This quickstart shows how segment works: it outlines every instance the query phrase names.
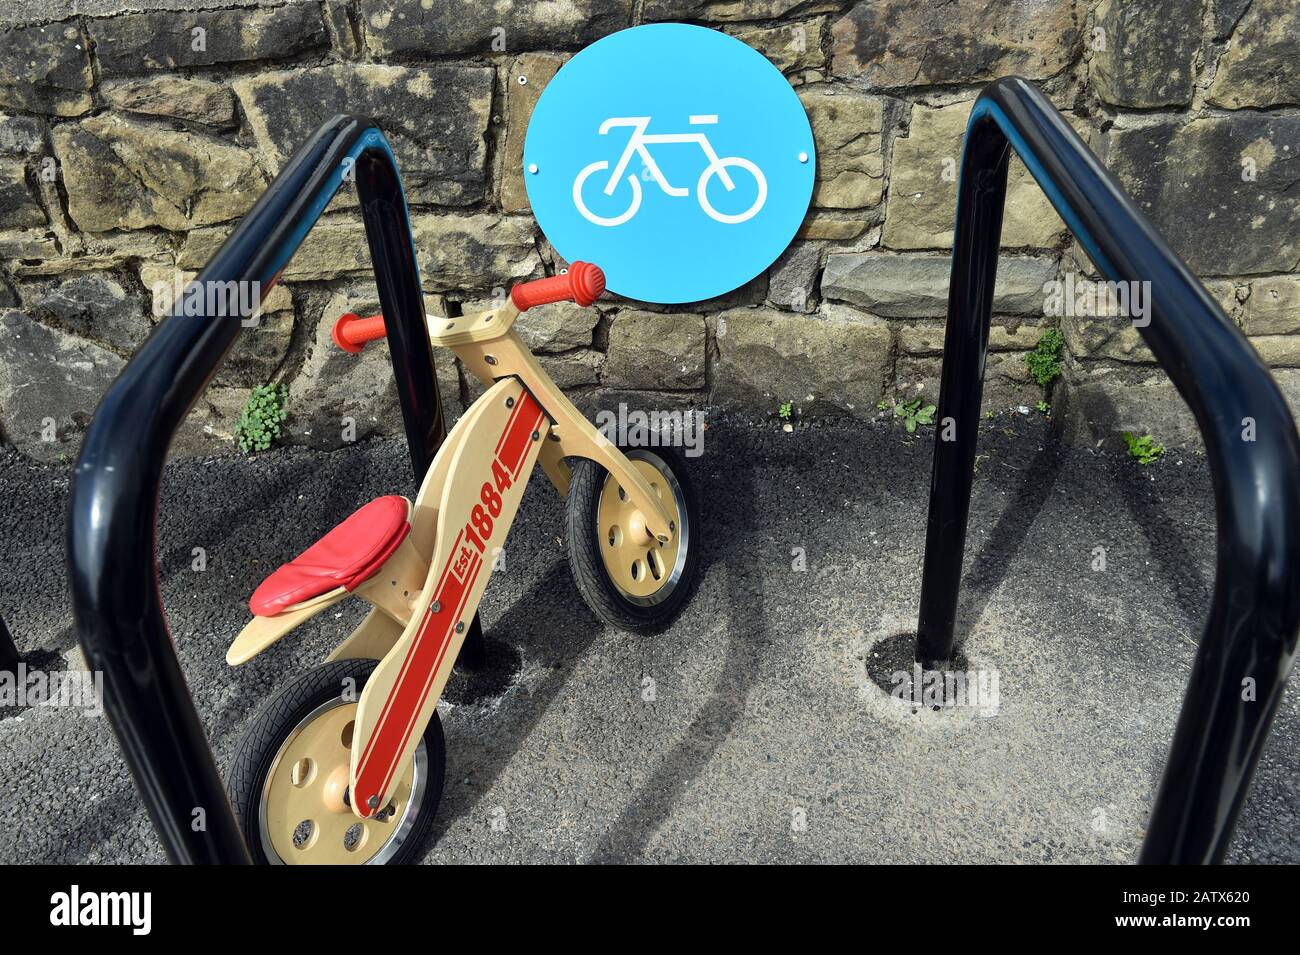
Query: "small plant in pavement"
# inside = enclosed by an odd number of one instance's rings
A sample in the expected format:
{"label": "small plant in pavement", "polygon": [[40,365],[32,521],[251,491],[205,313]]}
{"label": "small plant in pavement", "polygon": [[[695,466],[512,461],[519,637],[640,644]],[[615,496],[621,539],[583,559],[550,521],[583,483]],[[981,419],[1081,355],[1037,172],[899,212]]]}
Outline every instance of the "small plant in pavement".
{"label": "small plant in pavement", "polygon": [[241,449],[247,453],[267,450],[275,440],[281,437],[281,424],[286,418],[287,387],[283,384],[270,384],[254,387],[234,428],[234,435]]}
{"label": "small plant in pavement", "polygon": [[1029,371],[1039,385],[1046,389],[1061,373],[1061,356],[1064,343],[1058,330],[1048,328],[1042,335],[1033,350],[1026,354],[1025,361]]}
{"label": "small plant in pavement", "polygon": [[788,422],[791,418],[793,413],[793,401],[788,401],[780,404],[778,413],[781,419]]}
{"label": "small plant in pavement", "polygon": [[1151,435],[1138,435],[1125,431],[1123,437],[1127,446],[1127,454],[1137,460],[1140,465],[1148,465],[1159,459],[1165,452],[1166,448],[1156,442]]}
{"label": "small plant in pavement", "polygon": [[908,402],[896,404],[894,408],[895,415],[904,419],[906,430],[910,433],[915,432],[918,425],[930,425],[934,423],[934,415],[937,407],[932,404],[927,405],[923,404],[923,398],[919,397]]}

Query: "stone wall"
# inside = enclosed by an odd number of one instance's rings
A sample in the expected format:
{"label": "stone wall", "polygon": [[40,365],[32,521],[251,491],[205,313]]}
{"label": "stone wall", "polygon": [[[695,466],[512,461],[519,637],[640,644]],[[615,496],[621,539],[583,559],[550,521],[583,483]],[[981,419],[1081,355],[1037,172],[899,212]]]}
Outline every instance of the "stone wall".
{"label": "stone wall", "polygon": [[[71,457],[99,396],[152,326],[154,286],[197,272],[311,129],[339,110],[374,116],[389,135],[405,176],[430,312],[450,316],[482,306],[509,284],[563,267],[530,216],[519,164],[531,105],[567,56],[603,35],[637,23],[677,19],[716,27],[747,41],[783,70],[804,100],[817,138],[819,171],[812,209],[796,242],[769,272],[721,300],[671,310],[611,299],[594,311],[549,306],[519,324],[556,379],[586,404],[731,405],[769,413],[788,400],[803,414],[876,415],[881,397],[937,395],[958,160],[969,105],[987,80],[1015,73],[1039,82],[1250,336],[1290,395],[1300,394],[1300,11],[1295,0],[695,0],[298,0],[10,0],[0,17],[0,422],[4,439],[43,460]],[[354,359],[329,345],[329,324],[338,313],[376,305],[354,192],[341,194],[284,274],[284,279],[190,418],[180,449],[199,452],[227,445],[233,420],[253,384],[283,380],[290,389],[290,440],[324,446],[342,443],[342,419],[353,418],[358,437],[401,430],[384,349]],[[1094,441],[1123,428],[1152,431],[1168,444],[1192,440],[1191,419],[1125,319],[1044,315],[1047,282],[1093,271],[1023,166],[1012,170],[985,397],[988,408],[1035,404],[1043,395],[1022,361],[1048,324],[1059,325],[1067,346],[1064,374],[1050,396],[1071,438]],[[453,414],[478,391],[446,358],[439,372]]]}

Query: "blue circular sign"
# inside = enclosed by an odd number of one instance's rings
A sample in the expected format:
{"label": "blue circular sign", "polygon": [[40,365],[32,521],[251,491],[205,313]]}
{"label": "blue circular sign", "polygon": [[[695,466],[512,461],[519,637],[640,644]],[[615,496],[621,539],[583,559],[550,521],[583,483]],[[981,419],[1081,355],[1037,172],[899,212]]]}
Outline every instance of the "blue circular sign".
{"label": "blue circular sign", "polygon": [[524,147],[524,177],[535,218],[560,256],[594,262],[605,270],[608,289],[629,298],[658,303],[698,302],[735,289],[765,270],[789,245],[806,214],[816,176],[813,136],[802,104],[782,74],[763,56],[739,40],[717,31],[685,24],[653,24],[617,32],[589,46],[567,63],[547,85],[532,115]]}

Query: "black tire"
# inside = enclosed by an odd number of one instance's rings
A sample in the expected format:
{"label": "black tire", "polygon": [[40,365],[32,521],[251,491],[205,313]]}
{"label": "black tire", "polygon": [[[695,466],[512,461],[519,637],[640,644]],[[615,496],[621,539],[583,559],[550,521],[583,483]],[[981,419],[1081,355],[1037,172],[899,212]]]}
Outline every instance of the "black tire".
{"label": "black tire", "polygon": [[[375,660],[352,659],[326,663],[294,678],[267,700],[237,742],[226,786],[234,811],[255,864],[274,864],[281,860],[270,858],[263,844],[260,820],[264,787],[278,755],[294,730],[313,712],[332,701],[341,699],[346,680],[353,680],[357,695],[377,665]],[[436,709],[423,736],[427,761],[427,779],[419,802],[411,807],[414,818],[401,841],[384,864],[397,865],[414,862],[431,829],[441,797],[445,775],[445,739]]]}
{"label": "black tire", "polygon": [[595,615],[608,625],[634,633],[654,633],[666,628],[685,604],[693,588],[700,546],[697,502],[694,488],[682,456],[670,448],[636,448],[623,450],[630,457],[655,457],[666,468],[681,490],[685,526],[678,529],[687,552],[678,577],[670,592],[651,605],[637,603],[622,592],[610,577],[601,552],[603,542],[598,524],[598,510],[602,491],[609,472],[591,459],[581,459],[574,465],[566,507],[567,551],[571,572],[578,590]]}

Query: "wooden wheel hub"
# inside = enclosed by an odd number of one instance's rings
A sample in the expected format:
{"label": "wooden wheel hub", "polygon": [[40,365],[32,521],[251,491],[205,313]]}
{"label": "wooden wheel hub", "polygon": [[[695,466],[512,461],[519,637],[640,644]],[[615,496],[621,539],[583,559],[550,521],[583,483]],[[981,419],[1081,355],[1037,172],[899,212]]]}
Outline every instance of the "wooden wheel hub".
{"label": "wooden wheel hub", "polygon": [[417,760],[409,760],[388,807],[364,820],[353,813],[348,798],[350,763],[357,704],[337,700],[317,709],[299,724],[280,749],[267,778],[262,804],[262,838],[279,860],[287,864],[364,864],[376,859],[402,830],[410,813],[412,793],[417,784]]}
{"label": "wooden wheel hub", "polygon": [[598,503],[597,518],[602,560],[612,582],[624,595],[634,599],[649,600],[671,583],[681,549],[681,510],[668,476],[647,459],[633,459],[631,463],[640,472],[670,517],[674,535],[666,542],[657,541],[648,531],[644,514],[632,504],[630,497],[612,476],[607,477]]}

